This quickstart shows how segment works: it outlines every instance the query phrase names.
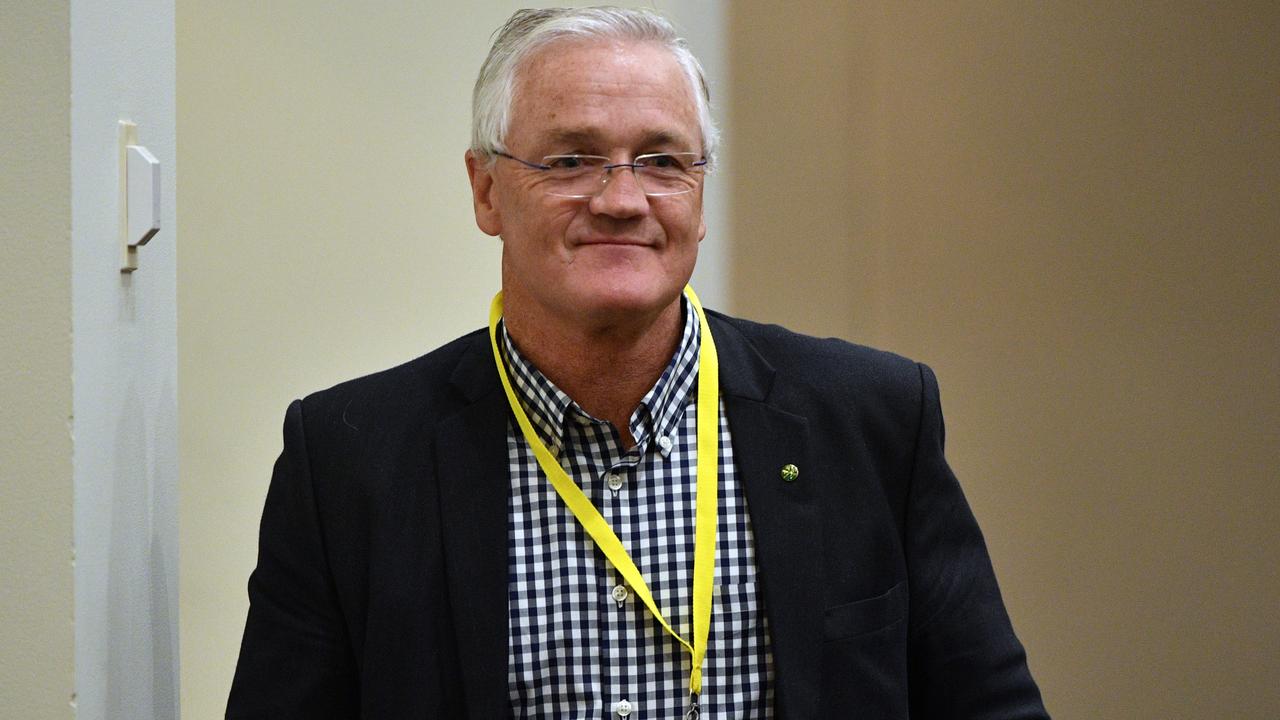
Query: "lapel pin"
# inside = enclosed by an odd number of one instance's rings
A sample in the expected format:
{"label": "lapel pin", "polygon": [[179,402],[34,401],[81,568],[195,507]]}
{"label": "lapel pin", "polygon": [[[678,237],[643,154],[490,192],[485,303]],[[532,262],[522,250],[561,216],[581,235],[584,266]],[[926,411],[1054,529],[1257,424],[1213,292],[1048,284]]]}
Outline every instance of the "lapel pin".
{"label": "lapel pin", "polygon": [[788,463],[781,468],[781,477],[784,481],[789,482],[795,481],[798,477],[799,473],[799,469],[796,465]]}

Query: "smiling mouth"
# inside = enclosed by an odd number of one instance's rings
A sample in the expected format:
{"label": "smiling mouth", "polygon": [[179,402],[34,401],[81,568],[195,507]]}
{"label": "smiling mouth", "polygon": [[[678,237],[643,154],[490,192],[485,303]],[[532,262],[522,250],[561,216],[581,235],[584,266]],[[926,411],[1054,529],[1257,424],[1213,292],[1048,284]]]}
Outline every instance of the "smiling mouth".
{"label": "smiling mouth", "polygon": [[581,240],[577,244],[580,246],[591,246],[595,245],[614,246],[623,246],[646,247],[652,244],[643,240],[624,238],[598,237]]}

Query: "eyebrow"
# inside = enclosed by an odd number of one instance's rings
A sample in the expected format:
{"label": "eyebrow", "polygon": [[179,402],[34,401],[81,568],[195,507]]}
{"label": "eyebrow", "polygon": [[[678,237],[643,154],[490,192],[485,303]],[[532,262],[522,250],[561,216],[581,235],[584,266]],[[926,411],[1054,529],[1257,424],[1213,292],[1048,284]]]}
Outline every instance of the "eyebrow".
{"label": "eyebrow", "polygon": [[[586,146],[598,143],[601,139],[598,132],[585,129],[565,128],[551,131],[547,137],[547,142],[553,144],[562,144]],[[690,144],[688,140],[682,138],[673,133],[663,130],[652,130],[645,133],[641,138],[640,147],[645,148],[663,145],[682,145]]]}

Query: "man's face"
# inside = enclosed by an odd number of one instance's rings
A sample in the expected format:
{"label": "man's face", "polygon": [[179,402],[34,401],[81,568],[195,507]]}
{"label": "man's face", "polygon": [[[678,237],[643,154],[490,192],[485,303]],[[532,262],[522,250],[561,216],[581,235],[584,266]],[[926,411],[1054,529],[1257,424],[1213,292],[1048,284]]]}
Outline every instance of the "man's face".
{"label": "man's face", "polygon": [[[593,326],[656,316],[675,302],[692,272],[705,227],[702,218],[702,185],[684,195],[647,197],[629,169],[614,169],[603,188],[590,199],[571,199],[547,194],[545,173],[502,157],[489,169],[469,158],[478,224],[485,232],[503,237],[503,288],[509,299],[537,306],[528,309],[558,321]],[[538,52],[521,68],[506,145],[510,155],[534,162],[555,154],[607,155],[613,163],[630,162],[638,155],[656,152],[702,152],[702,140],[692,88],[673,55],[656,45],[602,41],[554,43]]]}

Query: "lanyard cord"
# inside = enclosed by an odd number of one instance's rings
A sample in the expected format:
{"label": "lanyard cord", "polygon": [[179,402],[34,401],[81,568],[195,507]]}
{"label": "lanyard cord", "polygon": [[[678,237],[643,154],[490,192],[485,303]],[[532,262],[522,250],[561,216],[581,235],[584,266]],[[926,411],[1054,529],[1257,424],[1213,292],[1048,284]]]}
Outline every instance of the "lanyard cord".
{"label": "lanyard cord", "polygon": [[719,407],[718,388],[718,356],[703,309],[692,288],[686,286],[685,294],[694,307],[700,324],[701,336],[698,365],[696,502],[693,595],[693,643],[681,636],[670,626],[657,606],[642,575],[632,561],[624,546],[603,517],[537,436],[512,387],[497,343],[497,324],[502,316],[502,292],[495,295],[490,308],[489,333],[496,366],[511,409],[522,432],[543,471],[559,496],[591,538],[666,631],[691,653],[692,667],[689,685],[695,714],[702,683],[702,666],[706,654],[712,608],[712,585],[714,574],[717,519]]}

